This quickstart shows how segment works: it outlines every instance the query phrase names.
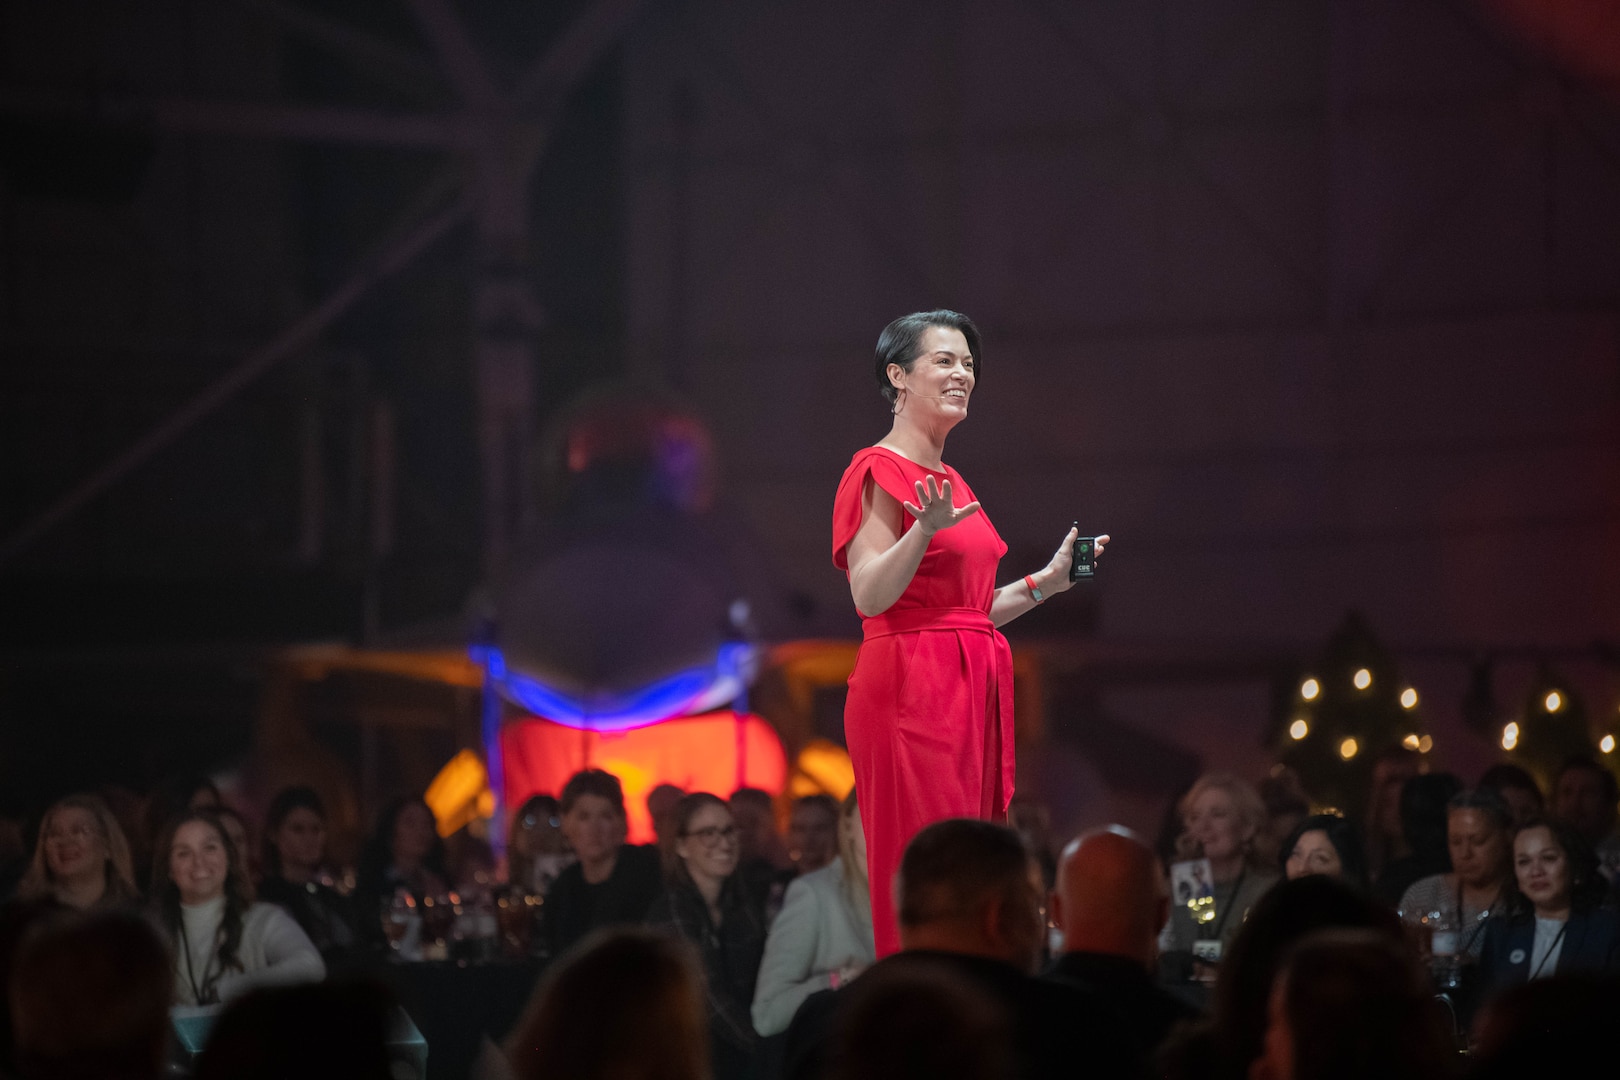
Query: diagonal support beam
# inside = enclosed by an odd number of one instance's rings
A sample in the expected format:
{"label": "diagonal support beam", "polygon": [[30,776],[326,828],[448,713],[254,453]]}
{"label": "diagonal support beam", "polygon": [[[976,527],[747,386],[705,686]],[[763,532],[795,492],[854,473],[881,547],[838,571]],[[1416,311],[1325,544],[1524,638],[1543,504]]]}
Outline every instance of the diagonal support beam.
{"label": "diagonal support beam", "polygon": [[451,9],[448,0],[408,0],[408,5],[439,58],[441,68],[465,105],[480,111],[493,111],[502,104],[502,97],[462,22]]}
{"label": "diagonal support beam", "polygon": [[442,91],[442,75],[430,60],[412,50],[347,24],[316,13],[285,0],[235,0],[239,5],[316,45],[345,58],[391,88],[419,97],[436,98],[434,91]]}
{"label": "diagonal support beam", "polygon": [[518,107],[549,105],[575,86],[604,53],[614,46],[647,6],[647,0],[598,0],[573,20],[560,39],[520,76],[513,89],[513,100]]}

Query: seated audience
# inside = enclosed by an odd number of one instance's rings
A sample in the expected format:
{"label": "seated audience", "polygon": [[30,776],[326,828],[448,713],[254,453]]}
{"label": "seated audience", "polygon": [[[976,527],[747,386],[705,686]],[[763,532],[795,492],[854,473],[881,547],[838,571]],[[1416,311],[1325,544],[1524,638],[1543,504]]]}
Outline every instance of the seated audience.
{"label": "seated audience", "polygon": [[1454,1073],[1455,1051],[1427,982],[1410,954],[1385,936],[1371,930],[1326,930],[1303,939],[1278,974],[1268,1000],[1268,1024],[1262,1044],[1263,1052],[1248,1071],[1249,1080],[1443,1080]]}
{"label": "seated audience", "polygon": [[741,864],[748,877],[764,881],[792,871],[792,864],[786,845],[778,832],[775,804],[769,793],[759,789],[744,787],[734,792],[730,798],[729,805],[739,830]]}
{"label": "seated audience", "polygon": [[1268,1003],[1272,986],[1290,948],[1313,932],[1334,927],[1373,930],[1400,948],[1406,945],[1401,921],[1389,909],[1343,881],[1322,875],[1310,875],[1280,883],[1255,904],[1222,965],[1214,990],[1211,1021],[1173,1036],[1161,1057],[1161,1075],[1178,1080],[1246,1080],[1250,1064],[1260,1055],[1268,1021]]}
{"label": "seated audience", "polygon": [[1617,829],[1617,804],[1620,800],[1620,787],[1613,773],[1589,756],[1575,755],[1564,762],[1557,775],[1553,788],[1553,819],[1569,825],[1591,846],[1598,860],[1600,872],[1611,885],[1615,883],[1620,869],[1620,833]]}
{"label": "seated audience", "polygon": [[674,834],[673,817],[676,807],[687,792],[674,784],[662,783],[653,788],[647,795],[646,804],[656,837],[656,844],[668,863],[673,857]]}
{"label": "seated audience", "polygon": [[1120,826],[1110,826],[1085,833],[1065,848],[1058,867],[1057,890],[1050,900],[1053,918],[1063,937],[1063,950],[1044,978],[1088,990],[1109,1013],[1119,1030],[1127,1034],[1145,1060],[1151,1057],[1176,1025],[1197,1018],[1197,1010],[1154,983],[1158,937],[1169,917],[1170,904],[1161,863],[1142,838]]}
{"label": "seated audience", "polygon": [[1049,806],[1044,801],[1024,793],[1014,793],[1007,810],[1007,824],[1018,833],[1026,848],[1036,860],[1040,868],[1044,887],[1048,892],[1055,886],[1057,867],[1057,853]]}
{"label": "seated audience", "polygon": [[129,849],[124,834],[107,806],[98,796],[78,793],[59,800],[47,810],[40,823],[38,840],[30,866],[18,886],[16,896],[23,900],[48,900],[77,910],[132,904],[138,899]]}
{"label": "seated audience", "polygon": [[545,895],[561,872],[575,861],[562,828],[562,811],[560,802],[554,796],[539,794],[529,797],[514,816],[508,850],[509,867],[508,880],[528,892]]}
{"label": "seated audience", "polygon": [[260,989],[232,1003],[218,1016],[193,1074],[194,1080],[393,1080],[388,1045],[393,1000],[384,989],[368,984],[341,983]]}
{"label": "seated audience", "polygon": [[[1391,864],[1413,854],[1406,837],[1402,807],[1403,790],[1407,781],[1419,775],[1422,761],[1419,753],[1397,745],[1382,751],[1373,761],[1367,804],[1366,827],[1366,863],[1370,880],[1377,881]],[[1402,891],[1415,877],[1400,885]]]}
{"label": "seated audience", "polygon": [[1196,924],[1187,905],[1175,903],[1160,943],[1163,952],[1178,955],[1167,959],[1166,970],[1184,976],[1190,971],[1187,962],[1197,943],[1200,952],[1209,962],[1217,962],[1236,936],[1253,904],[1279,879],[1275,869],[1259,861],[1256,839],[1264,818],[1264,809],[1254,788],[1234,775],[1216,772],[1201,776],[1180,803],[1184,830],[1177,842],[1177,854],[1184,859],[1208,859],[1212,878],[1215,918],[1207,925]]}
{"label": "seated audience", "polygon": [[1620,972],[1620,914],[1600,906],[1608,886],[1598,871],[1596,858],[1583,838],[1566,825],[1532,821],[1519,829],[1513,840],[1513,879],[1503,913],[1490,921],[1486,930],[1480,966],[1489,988],[1501,989],[1557,974],[1583,973],[1607,974]]}
{"label": "seated audience", "polygon": [[646,919],[651,926],[671,933],[697,946],[703,967],[715,1080],[745,1080],[755,1074],[760,1042],[749,1015],[765,941],[763,902],[738,875],[738,831],[726,802],[713,794],[698,792],[685,796],[676,810],[674,847],[676,859],[665,888],[651,906]]}
{"label": "seated audience", "polygon": [[1280,856],[1281,867],[1287,879],[1291,880],[1311,874],[1320,874],[1341,879],[1354,886],[1366,890],[1369,886],[1363,860],[1364,847],[1353,823],[1338,814],[1312,815],[1299,821],[1282,846]]}
{"label": "seated audience", "polygon": [[839,855],[830,865],[797,878],[789,885],[781,911],[769,929],[751,1011],[753,1023],[761,1036],[785,1033],[797,1009],[810,993],[842,985],[872,963],[875,957],[864,837],[854,790],[844,800],[838,823]]}
{"label": "seated audience", "polygon": [[433,811],[418,797],[396,799],[384,807],[376,828],[363,849],[357,869],[357,882],[352,905],[360,928],[373,940],[381,937],[380,916],[401,889],[409,892],[419,904],[425,899],[442,897],[450,891],[450,876],[445,861],[445,845],[438,833]]}
{"label": "seated audience", "polygon": [[564,869],[553,883],[542,912],[541,933],[551,956],[560,955],[596,928],[620,924],[639,924],[645,920],[648,908],[661,889],[660,859],[656,849],[625,844],[628,825],[620,780],[603,770],[587,769],[571,777],[561,792],[562,830],[578,861]]}
{"label": "seated audience", "polygon": [[788,834],[788,855],[797,876],[824,868],[838,856],[839,803],[827,794],[817,794],[796,799],[791,807]]}
{"label": "seated audience", "polygon": [[831,1048],[829,1077],[839,1080],[1014,1080],[1016,1066],[1011,1043],[1011,1022],[1003,1006],[979,988],[948,969],[886,969],[875,972],[851,988],[835,1045]]}
{"label": "seated audience", "polygon": [[104,910],[43,921],[22,943],[10,975],[8,997],[12,1034],[14,1075],[21,1080],[155,1080],[164,1075],[173,974],[169,952],[149,920],[131,911]]}
{"label": "seated audience", "polygon": [[1472,1080],[1524,1080],[1528,1077],[1572,1077],[1593,1071],[1594,1065],[1613,1056],[1613,1019],[1620,1014],[1620,978],[1591,975],[1560,975],[1516,986],[1487,1003],[1476,1022],[1470,1055]]}
{"label": "seated audience", "polygon": [[1487,769],[1480,779],[1477,787],[1495,791],[1508,806],[1516,827],[1534,818],[1543,818],[1545,814],[1543,794],[1537,782],[1525,769],[1510,763],[1499,763]]}
{"label": "seated audience", "polygon": [[[952,819],[928,825],[914,837],[905,852],[895,882],[901,951],[876,963],[852,985],[912,971],[925,980],[938,971],[960,980],[994,1001],[1011,1021],[1015,1077],[1031,1079],[1075,1074],[1077,1048],[1083,1048],[1085,1077],[1099,1079],[1135,1075],[1139,1067],[1136,1050],[1093,995],[1074,987],[1033,978],[1046,938],[1039,868],[1015,832],[1005,827],[973,819]],[[808,997],[790,1026],[784,1052],[787,1080],[803,1080],[824,1075],[826,1048],[840,1044],[850,990],[823,991]]]}
{"label": "seated audience", "polygon": [[662,935],[626,927],[597,932],[547,968],[530,1002],[506,1042],[506,1057],[517,1080],[710,1080],[710,1072],[702,974],[691,946]]}
{"label": "seated audience", "polygon": [[1402,787],[1399,803],[1402,832],[1409,853],[1387,863],[1374,881],[1373,894],[1392,907],[1398,906],[1407,889],[1420,879],[1446,873],[1451,870],[1448,842],[1448,803],[1462,788],[1459,780],[1448,772],[1415,776]]}
{"label": "seated audience", "polygon": [[221,806],[213,809],[215,814],[226,831],[232,843],[233,849],[242,863],[242,869],[248,881],[256,887],[259,880],[260,869],[257,862],[257,855],[247,820],[242,814],[227,806]]}
{"label": "seated audience", "polygon": [[1400,910],[1409,922],[1436,911],[1448,916],[1459,928],[1458,954],[1478,960],[1483,946],[1486,921],[1502,910],[1507,900],[1512,873],[1511,818],[1507,806],[1492,790],[1474,789],[1454,795],[1448,806],[1448,846],[1452,871],[1430,876],[1413,883],[1400,900]]}
{"label": "seated audience", "polygon": [[227,834],[213,811],[190,811],[171,822],[160,837],[154,857],[153,900],[159,920],[173,941],[176,1004],[196,1006],[228,1001],[257,987],[312,982],[324,979],[325,967],[318,951],[292,917],[276,904],[256,903]]}
{"label": "seated audience", "polygon": [[296,920],[329,964],[347,958],[362,942],[350,901],[322,879],[326,868],[326,812],[320,796],[310,787],[297,786],[284,789],[273,798],[266,816],[262,860],[264,876],[258,887],[259,899],[284,907]]}
{"label": "seated audience", "polygon": [[1310,814],[1310,802],[1305,794],[1298,774],[1288,766],[1276,765],[1260,783],[1257,788],[1264,810],[1264,821],[1256,839],[1257,858],[1264,863],[1281,862],[1286,856],[1285,842],[1300,822]]}

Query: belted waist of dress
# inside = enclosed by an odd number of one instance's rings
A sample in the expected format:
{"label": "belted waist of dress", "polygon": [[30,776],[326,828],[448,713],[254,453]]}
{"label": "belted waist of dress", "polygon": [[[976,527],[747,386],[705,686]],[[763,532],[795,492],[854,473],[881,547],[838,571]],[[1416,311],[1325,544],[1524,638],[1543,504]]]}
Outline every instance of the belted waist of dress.
{"label": "belted waist of dress", "polygon": [[883,636],[927,630],[964,630],[995,634],[995,627],[988,614],[981,609],[964,607],[934,607],[930,608],[908,608],[897,611],[890,611],[863,619],[863,637],[868,640]]}

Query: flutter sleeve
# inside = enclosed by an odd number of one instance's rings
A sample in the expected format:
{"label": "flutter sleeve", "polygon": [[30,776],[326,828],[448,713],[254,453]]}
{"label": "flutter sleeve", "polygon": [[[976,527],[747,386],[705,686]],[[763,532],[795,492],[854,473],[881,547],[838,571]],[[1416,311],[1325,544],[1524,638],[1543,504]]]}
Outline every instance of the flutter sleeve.
{"label": "flutter sleeve", "polygon": [[[891,456],[873,446],[857,453],[843,475],[835,497],[833,513],[833,563],[839,569],[848,573],[847,547],[862,524],[862,501],[865,484],[868,476],[884,491],[902,503],[916,500],[913,482],[908,479],[901,467]],[[909,528],[911,523],[908,515],[904,527]]]}

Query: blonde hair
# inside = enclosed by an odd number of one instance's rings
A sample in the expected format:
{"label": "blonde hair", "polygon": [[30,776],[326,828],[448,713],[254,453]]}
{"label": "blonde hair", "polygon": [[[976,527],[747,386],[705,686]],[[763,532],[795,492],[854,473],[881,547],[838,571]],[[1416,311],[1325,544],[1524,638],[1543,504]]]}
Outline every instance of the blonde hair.
{"label": "blonde hair", "polygon": [[843,886],[852,905],[858,910],[870,904],[868,870],[865,860],[857,857],[855,840],[861,829],[856,791],[852,788],[839,807],[838,828],[838,839],[839,859],[842,865],[844,879]]}
{"label": "blonde hair", "polygon": [[51,875],[45,856],[46,836],[55,815],[65,809],[82,809],[91,815],[108,853],[104,862],[105,888],[101,903],[135,898],[140,894],[134,880],[129,845],[121,827],[105,802],[97,795],[86,793],[77,793],[58,800],[42,816],[33,857],[27,871],[17,886],[16,895],[21,899],[39,899],[54,896],[57,884]]}
{"label": "blonde hair", "polygon": [[1259,855],[1254,842],[1266,820],[1265,807],[1255,787],[1233,773],[1216,771],[1204,774],[1197,779],[1180,802],[1178,807],[1183,823],[1183,829],[1176,841],[1176,854],[1183,858],[1200,858],[1203,854],[1201,846],[1185,827],[1186,818],[1195,802],[1205,793],[1212,790],[1224,791],[1230,799],[1239,822],[1245,860],[1257,867]]}

